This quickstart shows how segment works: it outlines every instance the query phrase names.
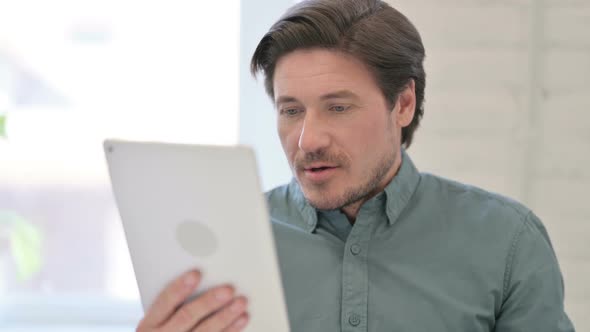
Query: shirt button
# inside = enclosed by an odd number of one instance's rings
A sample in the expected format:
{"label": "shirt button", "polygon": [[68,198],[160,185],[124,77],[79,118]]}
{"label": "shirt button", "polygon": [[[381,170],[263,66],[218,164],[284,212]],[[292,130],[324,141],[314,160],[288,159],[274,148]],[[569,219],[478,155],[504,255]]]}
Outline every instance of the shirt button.
{"label": "shirt button", "polygon": [[360,245],[357,244],[353,244],[350,248],[351,253],[354,255],[358,255],[362,250],[360,246]]}
{"label": "shirt button", "polygon": [[350,325],[354,326],[358,326],[360,324],[361,320],[359,315],[355,313],[352,313],[349,317],[349,321]]}

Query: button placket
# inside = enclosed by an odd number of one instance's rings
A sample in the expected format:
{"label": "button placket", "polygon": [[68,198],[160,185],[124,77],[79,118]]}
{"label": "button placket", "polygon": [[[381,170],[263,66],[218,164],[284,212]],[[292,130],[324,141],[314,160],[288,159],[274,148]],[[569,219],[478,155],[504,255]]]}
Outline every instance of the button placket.
{"label": "button placket", "polygon": [[367,252],[367,245],[370,235],[370,231],[373,219],[371,215],[360,214],[357,220],[347,239],[344,253],[343,268],[342,325],[342,332],[366,332],[367,326],[364,320],[367,316],[367,297],[368,287],[367,264],[366,256]]}

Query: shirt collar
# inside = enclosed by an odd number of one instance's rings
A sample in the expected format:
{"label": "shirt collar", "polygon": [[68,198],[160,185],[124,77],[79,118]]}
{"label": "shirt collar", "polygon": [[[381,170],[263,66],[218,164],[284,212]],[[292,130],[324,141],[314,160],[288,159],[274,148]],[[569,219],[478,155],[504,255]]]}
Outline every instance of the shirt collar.
{"label": "shirt collar", "polygon": [[386,196],[386,213],[388,217],[389,226],[397,221],[400,215],[409,202],[415,191],[420,181],[420,174],[411,159],[402,147],[402,163],[398,172],[391,182],[386,187],[384,191]]}
{"label": "shirt collar", "polygon": [[294,176],[289,185],[289,191],[293,193],[293,199],[298,208],[302,214],[302,218],[297,221],[301,224],[299,226],[311,233],[314,231],[317,225],[317,221],[318,219],[316,209],[312,207],[309,203],[305,198],[303,193],[295,177]]}
{"label": "shirt collar", "polygon": [[[404,208],[406,207],[417,187],[420,179],[420,175],[406,151],[402,147],[402,163],[398,172],[392,180],[386,187],[383,192],[364,204],[368,204],[375,199],[380,199],[383,193],[386,199],[385,208],[389,226],[396,222]],[[316,229],[318,220],[318,211],[310,205],[304,196],[295,178],[293,178],[289,185],[289,189],[293,194],[293,198],[303,216],[300,222],[301,227],[309,232],[313,232]]]}

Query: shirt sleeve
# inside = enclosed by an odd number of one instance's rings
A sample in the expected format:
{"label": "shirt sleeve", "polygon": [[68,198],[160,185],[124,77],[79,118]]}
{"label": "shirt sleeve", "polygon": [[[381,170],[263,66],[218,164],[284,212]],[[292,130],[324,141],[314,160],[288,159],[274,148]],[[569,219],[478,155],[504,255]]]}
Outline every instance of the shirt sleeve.
{"label": "shirt sleeve", "polygon": [[540,221],[533,213],[529,213],[515,237],[509,252],[505,274],[503,298],[503,302],[496,321],[495,332],[535,331],[540,332],[566,332],[574,331],[573,325],[564,310],[564,288],[562,275],[552,246],[546,231]]}

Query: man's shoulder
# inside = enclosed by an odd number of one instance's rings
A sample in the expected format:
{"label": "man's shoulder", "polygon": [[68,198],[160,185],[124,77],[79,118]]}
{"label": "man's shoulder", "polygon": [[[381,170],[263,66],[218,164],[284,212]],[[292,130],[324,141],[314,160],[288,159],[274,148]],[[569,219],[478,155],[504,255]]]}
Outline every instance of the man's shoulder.
{"label": "man's shoulder", "polygon": [[460,233],[467,234],[472,238],[477,240],[481,246],[486,246],[500,248],[515,248],[521,245],[527,246],[527,242],[542,242],[551,249],[552,245],[546,229],[538,216],[529,208],[516,200],[500,194],[485,190],[479,187],[462,183],[431,174],[421,174],[420,197],[430,208],[435,208],[435,215],[438,222],[442,222]]}
{"label": "man's shoulder", "polygon": [[505,229],[519,229],[525,226],[531,227],[545,233],[545,229],[541,222],[527,206],[517,200],[498,193],[483,189],[477,186],[467,184],[428,173],[421,173],[422,197],[448,211],[448,215],[452,217],[458,217],[470,223],[475,223],[479,226],[486,226],[501,227]]}
{"label": "man's shoulder", "polygon": [[304,218],[302,214],[302,195],[293,180],[289,183],[285,184],[276,187],[265,192],[268,207],[271,220],[274,223],[293,225],[299,225]]}
{"label": "man's shoulder", "polygon": [[283,184],[275,187],[265,192],[264,194],[270,209],[272,210],[275,206],[289,204],[289,199],[291,195],[289,187],[290,185],[288,182],[287,184]]}

